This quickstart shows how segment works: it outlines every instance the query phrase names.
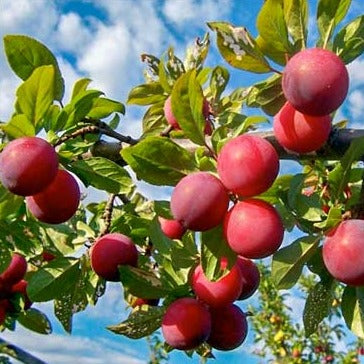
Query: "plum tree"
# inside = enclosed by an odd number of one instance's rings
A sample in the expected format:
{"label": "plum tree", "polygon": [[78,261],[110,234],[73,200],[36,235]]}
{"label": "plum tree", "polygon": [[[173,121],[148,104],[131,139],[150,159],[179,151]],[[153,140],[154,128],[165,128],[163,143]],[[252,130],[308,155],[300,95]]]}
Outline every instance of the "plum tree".
{"label": "plum tree", "polygon": [[220,180],[208,172],[196,172],[182,178],[178,184],[174,188],[171,198],[171,210],[175,220],[179,221],[185,228],[197,231],[203,231],[208,230],[220,224],[223,220],[229,204],[229,197],[227,192]]}
{"label": "plum tree", "polygon": [[[225,218],[224,223],[224,233],[228,243],[232,249],[238,254],[251,259],[257,259],[266,257],[274,253],[280,246],[282,242],[284,233],[284,227],[280,216],[274,207],[268,203],[264,201],[256,199],[247,199],[239,202],[230,209]],[[257,229],[256,222],[259,221],[259,229]]]}
{"label": "plum tree", "polygon": [[68,171],[60,169],[50,185],[42,191],[35,195],[26,197],[26,200],[29,211],[40,221],[51,224],[57,224],[62,223],[70,219],[76,213],[80,199],[80,190],[77,182],[73,176]]}
{"label": "plum tree", "polygon": [[100,276],[109,281],[119,281],[119,276],[118,265],[125,265],[136,266],[138,259],[138,252],[132,240],[128,237],[119,233],[109,233],[99,238],[93,245],[90,251],[90,257],[92,269]]}
{"label": "plum tree", "polygon": [[2,281],[5,285],[10,286],[11,286],[17,283],[23,279],[27,271],[27,262],[24,256],[21,255],[17,253],[14,253],[8,266],[0,275],[0,281]]}
{"label": "plum tree", "polygon": [[149,299],[137,297],[134,297],[131,303],[131,305],[133,308],[144,305],[154,306],[158,306],[159,300],[160,299]]}
{"label": "plum tree", "polygon": [[217,308],[210,308],[211,320],[211,333],[207,341],[213,348],[225,351],[232,350],[240,346],[244,341],[247,335],[248,329],[248,325],[246,317],[242,310],[237,306],[233,304]]}
{"label": "plum tree", "polygon": [[[197,297],[212,307],[219,307],[227,305],[235,301],[241,294],[243,282],[241,272],[237,264],[235,264],[228,273],[218,280],[213,282],[208,280],[208,279],[204,273],[201,265],[198,265],[193,272],[191,282],[192,287]],[[226,264],[222,264],[223,268]]]}
{"label": "plum tree", "polygon": [[13,294],[16,293],[20,293],[24,298],[24,308],[25,310],[29,309],[32,305],[32,303],[27,293],[27,287],[28,283],[25,279],[22,280],[15,284],[11,287],[11,291]]}
{"label": "plum tree", "polygon": [[224,185],[228,190],[241,196],[248,197],[260,194],[265,191],[271,186],[278,174],[279,168],[279,160],[277,152],[269,142],[259,137],[251,135],[242,135],[232,139],[225,144],[218,155],[217,166],[218,173],[221,180]]}
{"label": "plum tree", "polygon": [[329,232],[324,242],[322,254],[325,265],[328,270],[333,277],[341,282],[354,286],[360,286],[364,285],[364,253],[363,248],[364,220],[354,219],[343,221],[334,229]]}
{"label": "plum tree", "polygon": [[164,234],[171,239],[181,239],[186,230],[179,221],[171,219],[167,219],[160,216],[158,218],[159,224],[160,222],[161,229]]}
{"label": "plum tree", "polygon": [[343,102],[348,92],[349,78],[347,69],[341,59],[334,53],[328,50],[319,48],[312,48],[303,50],[294,55],[288,62],[283,72],[282,87],[285,96],[295,109],[304,114],[320,116],[329,114],[337,109]]}
{"label": "plum tree", "polygon": [[53,180],[56,176],[58,169],[58,158],[54,149],[49,143],[42,139],[37,137],[22,137],[9,142],[0,155],[0,179],[3,186],[13,193],[19,195],[26,196],[33,195],[45,189]]}
{"label": "plum tree", "polygon": [[211,316],[206,306],[202,303],[193,298],[180,298],[169,305],[163,317],[161,326],[164,339],[168,344],[174,348],[182,350],[189,350],[195,348],[204,342],[210,334],[211,330]]}
{"label": "plum tree", "polygon": [[242,290],[238,300],[242,300],[246,299],[250,297],[255,293],[258,288],[260,281],[260,273],[258,268],[256,264],[252,260],[245,258],[241,256],[237,256],[237,264],[241,272],[243,284],[242,282]]}
{"label": "plum tree", "polygon": [[287,149],[299,153],[307,153],[315,151],[322,147],[328,139],[331,129],[331,117],[328,115],[319,116],[305,115],[294,109],[294,108],[291,104],[287,102],[274,118],[274,122],[273,126],[275,136],[280,144]]}

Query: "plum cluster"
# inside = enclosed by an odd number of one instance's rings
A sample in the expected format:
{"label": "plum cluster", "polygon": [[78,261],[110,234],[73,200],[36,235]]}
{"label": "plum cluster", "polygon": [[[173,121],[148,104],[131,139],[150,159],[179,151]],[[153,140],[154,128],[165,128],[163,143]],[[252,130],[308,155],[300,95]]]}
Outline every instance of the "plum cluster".
{"label": "plum cluster", "polygon": [[80,199],[80,190],[77,182],[73,176],[67,171],[59,168],[57,153],[51,145],[43,139],[36,137],[22,137],[9,142],[0,155],[0,180],[3,186],[14,194],[26,197],[27,206],[30,212],[40,221],[51,224],[57,224],[65,222],[74,215],[78,207]]}
{"label": "plum cluster", "polygon": [[27,287],[27,282],[24,278],[27,271],[27,262],[25,258],[20,254],[14,253],[11,260],[9,265],[5,270],[0,276],[0,325],[3,325],[5,321],[7,313],[14,312],[14,307],[12,301],[18,293],[23,297],[24,305],[24,309],[26,310],[30,308],[32,304],[27,295],[26,289]]}
{"label": "plum cluster", "polygon": [[289,60],[283,72],[282,87],[287,102],[274,118],[274,132],[277,140],[284,148],[297,153],[307,153],[316,151],[326,143],[331,129],[331,118],[330,113],[334,112],[344,101],[348,91],[349,81],[348,71],[340,58],[334,53],[328,50],[316,48],[300,51]]}

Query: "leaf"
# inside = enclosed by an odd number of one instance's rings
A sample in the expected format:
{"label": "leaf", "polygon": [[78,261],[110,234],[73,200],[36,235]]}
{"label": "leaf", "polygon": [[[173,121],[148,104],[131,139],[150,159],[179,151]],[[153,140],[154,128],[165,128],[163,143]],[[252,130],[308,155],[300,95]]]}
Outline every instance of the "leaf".
{"label": "leaf", "polygon": [[269,64],[267,61],[253,38],[245,27],[235,27],[229,23],[225,22],[209,22],[208,25],[211,29],[217,33],[217,44],[220,52],[224,59],[232,66],[241,69],[257,73],[266,73],[271,71]]}
{"label": "leaf", "polygon": [[87,78],[82,78],[78,80],[74,84],[72,92],[71,100],[74,100],[77,96],[77,95],[86,90],[88,86],[92,81],[91,79]]}
{"label": "leaf", "polygon": [[166,67],[168,71],[169,74],[173,80],[177,80],[180,76],[186,72],[183,62],[174,54],[174,50],[173,47],[169,47],[167,54],[168,58],[167,62],[166,63]]}
{"label": "leaf", "polygon": [[272,264],[272,277],[277,289],[289,289],[293,287],[300,277],[305,264],[315,252],[320,241],[320,237],[314,236],[305,236],[296,240],[291,244],[279,250],[273,255]]}
{"label": "leaf", "polygon": [[10,192],[6,189],[0,184],[0,220],[4,220],[12,214],[17,212],[23,203],[24,199],[23,197],[15,195]]}
{"label": "leaf", "polygon": [[345,64],[347,64],[351,62],[358,57],[364,52],[364,15],[361,15],[348,24],[340,30],[334,39],[333,46],[333,51],[342,59]]}
{"label": "leaf", "polygon": [[306,337],[317,331],[318,326],[324,318],[328,316],[332,305],[333,298],[333,294],[332,289],[333,283],[332,278],[331,280],[318,282],[314,287],[310,289],[304,308],[303,319]]}
{"label": "leaf", "polygon": [[175,185],[182,178],[195,170],[195,163],[191,154],[186,150],[178,145],[168,138],[151,136],[144,139],[135,145],[122,150],[121,155],[130,166],[136,174],[138,178],[155,185]]}
{"label": "leaf", "polygon": [[164,297],[168,292],[164,288],[161,283],[161,282],[154,273],[129,266],[123,265],[119,266],[120,278],[123,285],[126,290],[131,294],[137,297],[142,297],[148,299],[154,299]]}
{"label": "leaf", "polygon": [[336,27],[346,15],[349,8],[351,4],[351,0],[320,0],[318,4],[317,11],[317,22],[320,38],[317,45],[320,47],[326,48]]}
{"label": "leaf", "polygon": [[27,310],[22,312],[21,312],[17,318],[17,320],[21,325],[30,330],[37,333],[42,334],[52,334],[52,326],[50,321],[45,314],[35,308],[31,308]]}
{"label": "leaf", "polygon": [[31,301],[36,302],[45,302],[60,297],[72,287],[78,279],[80,273],[79,266],[79,260],[71,258],[59,258],[50,262],[45,266],[34,273],[29,280],[27,288],[27,292]]}
{"label": "leaf", "polygon": [[28,119],[32,124],[40,129],[38,124],[39,124],[42,118],[52,104],[54,99],[55,83],[55,68],[51,65],[43,66],[36,68],[30,77],[20,85],[16,92],[17,98],[17,102],[21,111]]}
{"label": "leaf", "polygon": [[58,100],[62,100],[64,93],[64,81],[61,74],[56,58],[47,47],[38,41],[30,37],[22,35],[6,35],[4,38],[4,45],[5,51],[9,64],[18,77],[24,80],[28,79],[36,68],[46,65],[53,65],[55,72],[55,88],[54,97]]}
{"label": "leaf", "polygon": [[346,286],[343,293],[341,305],[342,314],[346,323],[347,327],[356,335],[361,338],[364,338],[364,287],[354,287]]}
{"label": "leaf", "polygon": [[186,71],[194,69],[201,69],[204,62],[207,56],[209,49],[210,44],[209,33],[205,33],[203,39],[197,38],[193,45],[187,49],[185,63],[184,61]]}
{"label": "leaf", "polygon": [[156,104],[150,106],[144,115],[142,120],[143,126],[143,137],[151,135],[159,135],[165,128],[167,123],[164,114],[163,106],[164,108],[164,102]]}
{"label": "leaf", "polygon": [[18,114],[13,116],[9,122],[3,125],[0,125],[0,128],[11,138],[18,138],[24,136],[33,136],[36,134],[34,126],[29,120],[26,115],[22,114]]}
{"label": "leaf", "polygon": [[8,267],[11,261],[12,256],[11,255],[9,248],[9,247],[2,242],[0,242],[0,274],[5,271]]}
{"label": "leaf", "polygon": [[320,229],[324,230],[328,230],[335,227],[336,226],[342,221],[342,213],[340,208],[332,207],[331,207],[328,213],[327,219],[324,221],[319,223],[315,223],[314,226]]}
{"label": "leaf", "polygon": [[128,104],[143,105],[149,105],[157,103],[162,101],[166,99],[163,88],[159,82],[152,82],[147,84],[143,84],[135,87],[130,91],[127,102]]}
{"label": "leaf", "polygon": [[289,33],[292,37],[295,42],[299,47],[299,49],[304,49],[306,46],[307,36],[308,14],[308,4],[307,0],[283,0],[284,4],[284,15],[288,30]]}
{"label": "leaf", "polygon": [[125,108],[123,104],[119,102],[110,99],[104,98],[95,98],[93,101],[91,109],[88,113],[87,116],[91,118],[98,119],[102,119],[107,117],[116,112],[123,114],[125,114]]}
{"label": "leaf", "polygon": [[[231,269],[234,264],[236,260],[236,254],[234,253],[226,242],[223,236],[222,225],[217,227],[201,233],[201,263],[203,271],[207,278],[211,281],[216,281],[224,275]],[[226,258],[228,261],[227,270],[221,268],[221,262],[222,258]]]}
{"label": "leaf", "polygon": [[190,140],[199,145],[204,145],[205,141],[204,137],[205,119],[203,115],[203,95],[201,87],[196,79],[196,71],[192,70],[180,77],[175,83],[171,96],[172,112],[183,132]]}
{"label": "leaf", "polygon": [[264,55],[272,60],[276,63],[283,66],[286,64],[286,52],[281,50],[276,49],[271,46],[269,42],[268,42],[263,38],[259,35],[256,37],[256,41],[257,45]]}
{"label": "leaf", "polygon": [[213,70],[211,74],[210,84],[210,88],[212,99],[217,100],[219,100],[229,81],[230,75],[228,70],[224,67],[220,66],[216,66]]}
{"label": "leaf", "polygon": [[288,36],[288,32],[283,10],[283,0],[266,0],[263,5],[258,15],[256,25],[260,35],[267,43],[268,41],[269,46],[275,49],[287,52],[289,55],[292,51],[292,46],[289,41]]}
{"label": "leaf", "polygon": [[134,189],[134,185],[128,172],[122,167],[108,159],[100,157],[94,157],[88,159],[80,160],[73,162],[70,166],[71,170],[81,179],[86,186],[92,186],[101,190],[104,190],[110,193],[119,194],[128,194]]}
{"label": "leaf", "polygon": [[129,338],[134,339],[139,339],[151,335],[155,331],[161,326],[162,319],[166,309],[162,307],[144,306],[135,310],[129,315],[128,319],[124,321],[117,325],[109,326],[108,329],[109,330],[116,334],[123,335]]}

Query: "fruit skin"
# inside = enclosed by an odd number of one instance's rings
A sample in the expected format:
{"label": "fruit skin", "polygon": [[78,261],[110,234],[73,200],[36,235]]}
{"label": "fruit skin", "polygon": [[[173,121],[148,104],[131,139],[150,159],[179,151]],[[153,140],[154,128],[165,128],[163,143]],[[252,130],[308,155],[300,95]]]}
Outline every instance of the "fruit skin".
{"label": "fruit skin", "polygon": [[279,172],[279,158],[277,153],[273,146],[267,141],[260,137],[245,134],[232,139],[223,146],[218,156],[217,165],[218,174],[225,187],[230,191],[244,197],[249,197],[257,195],[267,190],[273,183]]}
{"label": "fruit skin", "polygon": [[103,236],[96,241],[90,250],[91,265],[96,274],[109,281],[119,281],[119,275],[118,266],[121,265],[137,266],[138,252],[132,240],[128,237],[119,233],[111,233]]}
{"label": "fruit skin", "polygon": [[29,309],[32,305],[32,303],[28,296],[27,292],[26,288],[27,289],[28,282],[26,280],[22,280],[16,284],[12,286],[11,291],[13,293],[19,293],[23,295],[24,299],[24,308],[25,310]]}
{"label": "fruit skin", "polygon": [[25,258],[21,255],[17,253],[14,253],[12,257],[11,261],[9,265],[4,272],[1,273],[0,277],[0,281],[6,286],[12,286],[17,283],[23,279],[26,273],[27,269],[27,262]]}
{"label": "fruit skin", "polygon": [[10,142],[0,154],[0,179],[3,186],[13,193],[22,196],[27,196],[35,194],[45,189],[50,184],[57,174],[58,166],[58,157],[53,147],[43,139],[35,137],[21,137]]}
{"label": "fruit skin", "polygon": [[170,219],[167,219],[160,216],[158,218],[161,228],[162,232],[168,237],[171,239],[181,239],[184,234],[186,230],[179,221]]}
{"label": "fruit skin", "polygon": [[208,230],[220,224],[223,220],[225,214],[228,208],[229,200],[228,193],[219,179],[207,172],[196,172],[183,177],[174,188],[171,198],[171,210],[175,220],[178,220],[186,228],[195,231],[203,231]]}
{"label": "fruit skin", "polygon": [[292,57],[288,62],[283,73],[282,86],[285,97],[292,104],[294,108],[302,113],[309,115],[327,115],[336,110],[344,101],[348,91],[349,81],[349,76],[345,65],[337,55],[330,51],[318,48],[311,48],[299,52]]}
{"label": "fruit skin", "polygon": [[173,302],[167,309],[163,317],[161,326],[164,339],[168,344],[174,348],[182,350],[189,350],[195,348],[204,342],[210,334],[211,330],[211,317],[209,311],[203,303],[193,298],[180,298]]}
{"label": "fruit skin", "polygon": [[51,253],[47,251],[43,251],[42,253],[42,257],[45,262],[49,262],[55,259],[57,257]]}
{"label": "fruit skin", "polygon": [[5,321],[8,308],[9,304],[9,301],[6,299],[2,299],[4,300],[0,300],[0,325],[3,325]]}
{"label": "fruit skin", "polygon": [[241,272],[237,264],[235,264],[228,273],[217,281],[213,282],[209,281],[204,273],[201,265],[197,266],[192,275],[192,288],[198,298],[203,301],[211,307],[220,307],[231,304],[233,302],[240,296],[242,289],[242,284],[243,284]]}
{"label": "fruit skin", "polygon": [[332,276],[339,281],[354,286],[360,286],[364,285],[364,242],[363,238],[364,234],[364,220],[354,219],[350,220],[342,221],[334,230],[330,231],[324,242],[322,251],[324,264]]}
{"label": "fruit skin", "polygon": [[249,199],[239,202],[227,213],[224,222],[224,233],[227,241],[233,251],[246,258],[255,259],[265,258],[278,250],[282,242],[284,233],[284,227],[280,216],[274,207],[268,203],[264,201],[256,199]]}
{"label": "fruit skin", "polygon": [[305,115],[294,109],[294,108],[288,101],[281,109],[274,118],[273,130],[276,138],[281,146],[289,150],[299,153],[306,153],[313,152],[321,148],[326,142],[329,136],[331,129],[331,119],[330,115],[319,116]]}
{"label": "fruit skin", "polygon": [[238,306],[232,304],[230,305],[215,309],[210,309],[212,327],[211,328],[211,333],[207,341],[213,348],[224,351],[232,350],[243,344],[248,332],[248,323],[245,315]]}
{"label": "fruit skin", "polygon": [[57,176],[49,186],[41,192],[35,195],[26,197],[26,202],[29,210],[37,219],[43,222],[51,224],[60,224],[70,219],[76,213],[80,199],[80,190],[76,180],[67,170],[58,170]]}
{"label": "fruit skin", "polygon": [[[166,100],[163,108],[165,117],[169,125],[170,125],[176,130],[182,130],[179,124],[172,111],[171,99],[170,95]],[[209,120],[208,120],[210,113],[210,106],[209,102],[205,99],[203,101],[203,115],[206,121],[204,132],[207,135],[211,135],[213,131],[212,126]]]}
{"label": "fruit skin", "polygon": [[255,293],[259,286],[260,280],[260,273],[258,268],[255,263],[251,260],[240,256],[237,257],[237,263],[242,275],[242,291],[238,299],[238,300],[242,300],[246,299],[250,297]]}

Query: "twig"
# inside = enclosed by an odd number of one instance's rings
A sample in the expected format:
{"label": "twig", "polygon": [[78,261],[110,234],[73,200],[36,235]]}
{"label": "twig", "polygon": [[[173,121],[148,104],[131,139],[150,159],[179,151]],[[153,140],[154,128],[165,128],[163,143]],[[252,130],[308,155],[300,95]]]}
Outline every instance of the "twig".
{"label": "twig", "polygon": [[103,218],[105,222],[105,226],[104,227],[100,233],[100,237],[108,233],[109,233],[111,225],[112,219],[112,215],[115,197],[118,196],[115,194],[110,194],[109,198],[105,207]]}
{"label": "twig", "polygon": [[174,128],[172,125],[168,125],[160,134],[160,136],[162,136],[169,137],[170,133]]}
{"label": "twig", "polygon": [[72,133],[64,135],[57,140],[53,145],[55,147],[60,145],[71,139],[74,139],[80,136],[87,134],[92,134],[99,133],[100,131],[100,129],[96,126],[92,125],[88,125],[79,129]]}

